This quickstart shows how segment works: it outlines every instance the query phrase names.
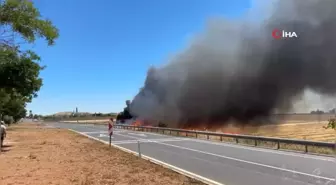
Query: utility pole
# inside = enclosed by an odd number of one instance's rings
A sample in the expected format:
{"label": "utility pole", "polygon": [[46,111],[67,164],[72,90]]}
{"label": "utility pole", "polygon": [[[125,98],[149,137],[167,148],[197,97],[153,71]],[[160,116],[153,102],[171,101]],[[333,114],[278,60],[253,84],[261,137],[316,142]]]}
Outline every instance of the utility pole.
{"label": "utility pole", "polygon": [[78,117],[79,116],[78,113],[78,107],[76,107],[76,112],[77,124],[79,122]]}

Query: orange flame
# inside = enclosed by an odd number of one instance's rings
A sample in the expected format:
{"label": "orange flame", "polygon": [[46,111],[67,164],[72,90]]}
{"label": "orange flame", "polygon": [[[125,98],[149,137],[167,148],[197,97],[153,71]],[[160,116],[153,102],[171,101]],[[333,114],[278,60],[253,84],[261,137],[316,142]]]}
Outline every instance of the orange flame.
{"label": "orange flame", "polygon": [[136,120],[130,125],[135,126],[143,126],[144,125],[142,120],[138,119]]}
{"label": "orange flame", "polygon": [[146,120],[138,118],[139,119],[137,119],[130,125],[137,126],[151,126],[150,122]]}

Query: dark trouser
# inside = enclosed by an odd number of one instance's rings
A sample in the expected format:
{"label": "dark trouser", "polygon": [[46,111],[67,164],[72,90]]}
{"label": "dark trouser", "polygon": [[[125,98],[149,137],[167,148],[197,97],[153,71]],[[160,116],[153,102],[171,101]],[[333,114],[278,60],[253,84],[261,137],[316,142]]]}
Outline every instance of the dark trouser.
{"label": "dark trouser", "polygon": [[3,146],[4,138],[5,137],[1,136],[1,146]]}

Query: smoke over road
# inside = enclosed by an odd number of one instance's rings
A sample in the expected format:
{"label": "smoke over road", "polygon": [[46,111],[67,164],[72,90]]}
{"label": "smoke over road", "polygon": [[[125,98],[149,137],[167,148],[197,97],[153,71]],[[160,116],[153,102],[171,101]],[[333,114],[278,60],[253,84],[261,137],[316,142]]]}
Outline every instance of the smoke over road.
{"label": "smoke over road", "polygon": [[[206,123],[208,127],[224,124],[229,121],[234,121],[243,124],[250,124],[255,121],[266,120],[275,111],[286,111],[291,110],[294,101],[307,89],[329,96],[334,96],[336,92],[336,36],[336,0],[279,0],[270,7],[265,21],[249,21],[245,20],[231,21],[218,19],[210,21],[204,33],[197,35],[193,42],[182,52],[178,54],[165,66],[158,68],[150,68],[144,86],[131,103],[130,109],[133,114],[142,118],[166,122],[174,126],[193,126]],[[274,39],[271,32],[276,29],[294,32],[299,36],[296,38],[290,38]]]}

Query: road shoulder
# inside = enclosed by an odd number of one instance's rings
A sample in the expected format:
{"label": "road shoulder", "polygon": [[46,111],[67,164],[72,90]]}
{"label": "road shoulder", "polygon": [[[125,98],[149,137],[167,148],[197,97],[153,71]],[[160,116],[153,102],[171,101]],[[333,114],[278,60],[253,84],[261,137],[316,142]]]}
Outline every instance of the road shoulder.
{"label": "road shoulder", "polygon": [[203,184],[199,182],[157,165],[156,165],[132,155],[87,138],[63,129],[47,128],[33,124],[19,124],[21,125],[11,126],[8,130],[8,135],[3,151],[0,155],[0,181],[4,184],[102,184],[164,184]]}

